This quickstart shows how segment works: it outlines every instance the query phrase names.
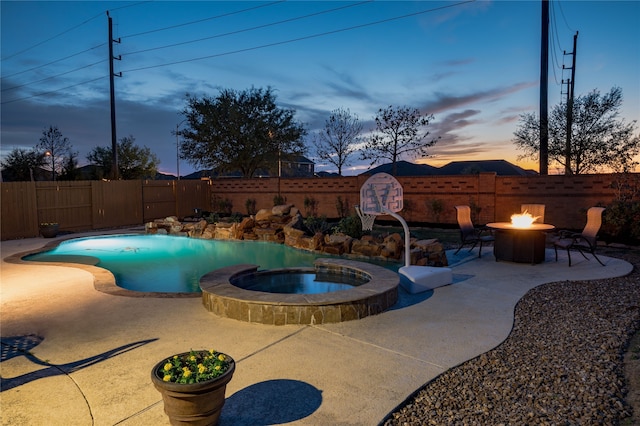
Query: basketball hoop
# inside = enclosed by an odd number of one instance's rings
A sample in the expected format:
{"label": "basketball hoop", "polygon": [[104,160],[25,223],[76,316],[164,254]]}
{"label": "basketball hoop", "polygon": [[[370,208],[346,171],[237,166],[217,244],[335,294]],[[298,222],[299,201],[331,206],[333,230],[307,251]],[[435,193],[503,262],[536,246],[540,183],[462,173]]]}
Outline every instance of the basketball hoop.
{"label": "basketball hoop", "polygon": [[376,216],[376,215],[369,214],[363,213],[359,206],[355,206],[355,209],[361,221],[363,231],[372,231],[373,226]]}

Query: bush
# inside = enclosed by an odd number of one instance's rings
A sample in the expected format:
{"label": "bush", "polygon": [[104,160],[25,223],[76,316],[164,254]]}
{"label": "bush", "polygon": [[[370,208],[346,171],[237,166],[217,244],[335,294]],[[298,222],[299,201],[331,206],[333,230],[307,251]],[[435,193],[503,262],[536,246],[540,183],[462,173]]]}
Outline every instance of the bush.
{"label": "bush", "polygon": [[273,205],[275,206],[284,205],[286,202],[286,197],[283,196],[279,194],[273,197]]}
{"label": "bush", "polygon": [[304,224],[312,235],[314,235],[317,233],[326,233],[330,229],[330,225],[327,221],[325,216],[319,217],[313,216],[309,216],[304,219]]}
{"label": "bush", "polygon": [[245,205],[247,212],[248,215],[252,215],[256,214],[256,200],[251,198],[250,198],[245,201]]}
{"label": "bush", "polygon": [[317,212],[317,206],[318,204],[314,197],[305,196],[304,201],[304,205],[305,211],[307,216],[316,216]]}
{"label": "bush", "polygon": [[214,212],[218,213],[222,215],[229,215],[232,213],[233,209],[232,201],[227,198],[222,198],[214,195],[212,201],[212,207]]}
{"label": "bush", "polygon": [[350,208],[349,205],[349,200],[347,199],[343,200],[341,196],[338,196],[336,200],[336,208],[338,215],[339,218],[344,218],[348,216]]}
{"label": "bush", "polygon": [[333,229],[333,233],[341,233],[349,236],[355,239],[360,239],[365,233],[362,228],[362,224],[360,218],[356,215],[351,215],[341,219],[337,225]]}
{"label": "bush", "polygon": [[640,238],[640,202],[636,201],[613,201],[604,212],[604,223],[602,231],[614,240],[621,243],[631,243],[635,244]]}

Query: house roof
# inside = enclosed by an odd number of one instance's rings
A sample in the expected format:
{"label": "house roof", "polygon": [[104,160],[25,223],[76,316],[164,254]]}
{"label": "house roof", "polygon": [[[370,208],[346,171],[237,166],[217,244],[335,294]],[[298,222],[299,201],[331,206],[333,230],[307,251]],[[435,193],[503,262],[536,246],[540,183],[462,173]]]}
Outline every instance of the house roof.
{"label": "house roof", "polygon": [[[449,163],[439,168],[424,164],[417,164],[401,161],[397,161],[397,172],[396,176],[413,176],[436,175],[449,175],[472,174],[483,172],[494,172],[498,175],[505,176],[525,176],[538,174],[534,171],[530,170],[526,170],[505,160],[482,160],[478,161],[458,161]],[[361,174],[371,175],[382,172],[391,174],[392,166],[391,162],[367,171]]]}
{"label": "house roof", "polygon": [[[397,172],[395,176],[411,176],[434,175],[439,174],[438,168],[425,164],[417,164],[404,161],[397,161],[396,164],[397,168]],[[361,174],[366,174],[385,173],[392,174],[392,163],[387,163],[369,170]]]}
{"label": "house roof", "polygon": [[494,172],[498,175],[503,176],[512,176],[516,175],[525,176],[537,173],[530,170],[528,171],[505,160],[484,160],[480,161],[458,161],[449,163],[446,165],[439,168],[439,175],[448,175],[471,174],[482,172]]}

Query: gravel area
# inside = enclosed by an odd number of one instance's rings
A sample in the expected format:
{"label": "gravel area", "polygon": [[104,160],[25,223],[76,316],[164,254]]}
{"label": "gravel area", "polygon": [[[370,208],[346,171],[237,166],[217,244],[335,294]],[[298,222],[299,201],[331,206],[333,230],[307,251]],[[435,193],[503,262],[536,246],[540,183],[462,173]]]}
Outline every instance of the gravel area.
{"label": "gravel area", "polygon": [[[625,400],[628,384],[625,380],[623,358],[631,337],[640,327],[640,251],[618,249],[601,253],[625,259],[634,265],[634,271],[626,277],[589,281],[567,281],[551,283],[533,289],[516,305],[514,326],[508,338],[498,347],[440,375],[420,389],[380,423],[385,426],[401,425],[631,425],[633,409]],[[634,418],[640,419],[636,411]]]}

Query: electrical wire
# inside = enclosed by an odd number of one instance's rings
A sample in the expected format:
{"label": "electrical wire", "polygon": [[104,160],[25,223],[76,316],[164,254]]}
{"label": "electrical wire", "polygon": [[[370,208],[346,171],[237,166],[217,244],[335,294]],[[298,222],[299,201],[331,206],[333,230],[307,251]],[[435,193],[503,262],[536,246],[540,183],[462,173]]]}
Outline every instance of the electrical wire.
{"label": "electrical wire", "polygon": [[192,40],[161,46],[135,51],[121,54],[125,56],[146,52],[168,48],[199,42],[207,40],[251,31],[290,22],[337,11],[356,6],[360,6],[364,4],[370,3],[374,0],[366,0],[361,2],[326,10],[278,21],[229,32]]}
{"label": "electrical wire", "polygon": [[287,0],[279,0],[271,3],[261,4],[256,6],[236,11],[214,16],[209,17],[198,20],[170,26],[152,30],[151,30],[120,37],[123,38],[130,38],[148,34],[167,30],[181,27],[203,22],[210,20],[217,19],[253,10],[265,7],[273,6],[273,5],[285,2]]}
{"label": "electrical wire", "polygon": [[[460,6],[466,4],[475,2],[477,0],[465,0],[459,2],[398,16],[330,31],[295,38],[267,44],[201,57],[161,64],[148,66],[126,70],[121,72],[132,72],[184,63],[192,62],[210,58],[223,56],[270,47],[297,42],[329,35],[381,24],[436,11]],[[11,100],[0,103],[2,105],[46,95],[93,82],[108,77],[103,76],[97,78],[85,81],[79,83],[54,90],[39,93],[25,97]],[[30,84],[29,82],[20,87]],[[273,4],[280,2],[270,3]]]}
{"label": "electrical wire", "polygon": [[2,102],[0,105],[3,105],[12,103],[42,96],[54,93],[65,90],[82,85],[97,81],[103,79],[107,78],[107,76],[102,76],[96,78],[78,83],[61,88],[45,92],[34,94],[30,96],[25,97]]}
{"label": "electrical wire", "polygon": [[162,64],[153,65],[125,70],[122,72],[132,72],[150,69],[191,62],[245,52],[292,43],[339,33],[376,25],[436,11],[459,6],[469,3],[475,2],[477,0],[466,0],[460,2],[403,15],[353,26],[295,38],[241,49],[189,59],[170,62]]}
{"label": "electrical wire", "polygon": [[[96,46],[74,54],[37,66],[27,70],[22,71],[2,77],[4,79],[28,72],[36,70],[45,66],[51,65],[87,52],[94,49],[99,48],[105,45],[107,43],[103,43]],[[25,86],[26,85],[41,81],[43,80],[39,80],[37,81],[23,84],[19,86],[9,87],[11,88],[2,89],[3,92],[9,90]],[[58,74],[57,76],[66,74],[80,69],[86,68],[86,66],[61,74]],[[47,79],[57,77],[53,76],[43,79],[45,80]]]}

